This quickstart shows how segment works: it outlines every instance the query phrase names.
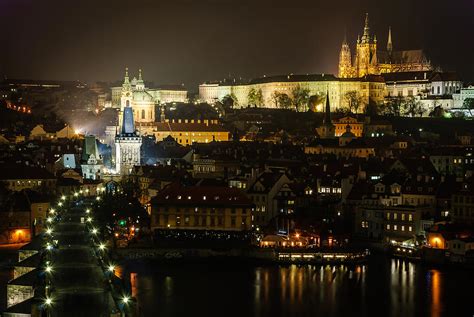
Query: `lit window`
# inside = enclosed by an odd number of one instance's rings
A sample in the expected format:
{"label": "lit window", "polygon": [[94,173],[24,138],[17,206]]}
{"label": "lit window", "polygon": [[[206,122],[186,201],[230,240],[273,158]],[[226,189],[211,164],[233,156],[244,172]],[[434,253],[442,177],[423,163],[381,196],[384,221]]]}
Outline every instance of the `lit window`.
{"label": "lit window", "polygon": [[405,226],[403,224],[401,227],[401,231],[405,231]]}
{"label": "lit window", "polygon": [[387,224],[386,227],[387,230],[390,230],[390,224]]}
{"label": "lit window", "polygon": [[409,226],[408,229],[411,233],[412,230],[412,226]]}
{"label": "lit window", "polygon": [[183,197],[180,195],[178,195],[177,198],[179,200]]}
{"label": "lit window", "polygon": [[206,200],[206,196],[203,196],[203,200]]}
{"label": "lit window", "polygon": [[393,230],[396,230],[394,231],[398,230],[398,226],[396,225],[395,224]]}
{"label": "lit window", "polygon": [[412,216],[410,213],[408,216],[408,220],[411,221],[412,221]]}

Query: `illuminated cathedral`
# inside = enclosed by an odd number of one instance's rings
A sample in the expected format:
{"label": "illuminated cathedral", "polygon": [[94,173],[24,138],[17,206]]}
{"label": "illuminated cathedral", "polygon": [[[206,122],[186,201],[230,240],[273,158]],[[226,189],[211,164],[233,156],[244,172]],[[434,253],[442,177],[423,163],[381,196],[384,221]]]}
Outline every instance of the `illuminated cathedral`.
{"label": "illuminated cathedral", "polygon": [[431,63],[426,57],[423,50],[405,50],[397,51],[393,50],[392,37],[390,27],[388,33],[387,46],[385,51],[377,50],[377,37],[371,35],[370,31],[368,14],[366,14],[364,30],[362,37],[358,36],[356,47],[355,55],[352,56],[350,47],[345,37],[343,41],[339,57],[339,70],[338,74],[339,78],[360,78],[366,75],[377,75],[382,73],[426,71],[433,70]]}

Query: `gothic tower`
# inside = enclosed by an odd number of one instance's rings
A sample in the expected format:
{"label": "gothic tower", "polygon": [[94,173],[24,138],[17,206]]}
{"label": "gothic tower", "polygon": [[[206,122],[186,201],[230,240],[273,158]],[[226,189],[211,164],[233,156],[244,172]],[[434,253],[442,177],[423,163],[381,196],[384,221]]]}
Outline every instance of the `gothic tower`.
{"label": "gothic tower", "polygon": [[393,50],[392,38],[391,31],[391,27],[389,27],[388,35],[387,46],[387,52],[388,52],[390,56]]}
{"label": "gothic tower", "polygon": [[350,48],[347,42],[347,38],[345,34],[344,39],[341,48],[339,58],[339,68],[338,77],[341,78],[349,78],[353,77],[353,70],[351,58],[351,53]]}
{"label": "gothic tower", "polygon": [[324,115],[323,123],[317,130],[318,133],[320,138],[325,139],[330,138],[334,138],[335,136],[335,127],[331,119],[331,112],[330,105],[329,90],[328,90],[326,95],[325,116]]}
{"label": "gothic tower", "polygon": [[370,35],[369,19],[368,14],[366,14],[364,30],[362,38],[358,39],[357,43],[356,54],[355,69],[356,77],[362,77],[368,74],[378,74],[377,52],[377,41],[375,37],[372,39]]}
{"label": "gothic tower", "polygon": [[116,172],[122,175],[129,175],[131,172],[133,167],[140,164],[140,150],[142,142],[141,136],[136,131],[134,122],[133,111],[131,107],[125,106],[123,114],[123,121],[120,133],[117,134],[115,138],[115,146],[116,148],[115,153]]}

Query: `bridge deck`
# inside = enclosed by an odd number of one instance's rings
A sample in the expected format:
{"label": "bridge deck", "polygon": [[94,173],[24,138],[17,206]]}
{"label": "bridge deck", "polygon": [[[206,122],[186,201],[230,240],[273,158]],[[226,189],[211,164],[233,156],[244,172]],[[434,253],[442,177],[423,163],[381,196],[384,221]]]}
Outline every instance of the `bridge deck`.
{"label": "bridge deck", "polygon": [[79,208],[70,208],[65,210],[60,220],[55,226],[54,237],[58,242],[57,248],[51,254],[53,269],[51,276],[51,292],[54,302],[50,312],[50,316],[66,316],[70,317],[81,316],[110,316],[116,306],[105,275],[96,256],[90,234],[85,224],[80,221],[84,216],[83,210]]}

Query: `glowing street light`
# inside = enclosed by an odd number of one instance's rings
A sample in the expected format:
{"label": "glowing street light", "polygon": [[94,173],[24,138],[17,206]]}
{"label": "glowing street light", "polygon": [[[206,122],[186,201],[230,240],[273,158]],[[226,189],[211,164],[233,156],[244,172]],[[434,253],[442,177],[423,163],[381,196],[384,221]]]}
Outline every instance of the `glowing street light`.
{"label": "glowing street light", "polygon": [[61,200],[63,200],[63,202],[66,198],[66,196],[64,195],[62,195]]}
{"label": "glowing street light", "polygon": [[45,272],[50,273],[52,272],[52,267],[49,265],[47,265],[45,269]]}
{"label": "glowing street light", "polygon": [[61,202],[59,202],[58,205],[60,207],[64,204]]}
{"label": "glowing street light", "polygon": [[48,250],[52,250],[53,248],[53,246],[49,243],[46,244],[46,249]]}
{"label": "glowing street light", "polygon": [[49,213],[50,211],[50,214],[54,214],[55,213],[55,209],[50,209]]}
{"label": "glowing street light", "polygon": [[51,235],[53,231],[52,228],[47,228],[46,233],[50,235]]}
{"label": "glowing street light", "polygon": [[116,267],[112,264],[111,263],[108,267],[108,271],[112,273],[114,272],[115,268]]}
{"label": "glowing street light", "polygon": [[128,304],[130,300],[130,297],[129,297],[125,295],[124,297],[123,295],[122,301],[124,304]]}
{"label": "glowing street light", "polygon": [[47,220],[48,223],[50,223],[54,220],[53,219],[52,217],[48,217]]}
{"label": "glowing street light", "polygon": [[86,209],[86,213],[89,214],[90,213],[90,209]]}
{"label": "glowing street light", "polygon": [[87,217],[86,221],[89,222],[93,221],[92,220],[92,218],[91,217]]}
{"label": "glowing street light", "polygon": [[94,234],[94,235],[98,233],[98,230],[95,228],[92,229],[92,234]]}
{"label": "glowing street light", "polygon": [[102,244],[99,244],[98,248],[103,251],[103,249],[104,251],[106,247],[105,244],[101,243]]}
{"label": "glowing street light", "polygon": [[79,195],[76,191],[74,194],[75,198],[76,197]]}
{"label": "glowing street light", "polygon": [[100,201],[100,197],[98,195],[96,198],[97,201]]}
{"label": "glowing street light", "polygon": [[46,301],[44,302],[46,306],[50,306],[54,303],[53,302],[52,298],[48,297],[44,300]]}

